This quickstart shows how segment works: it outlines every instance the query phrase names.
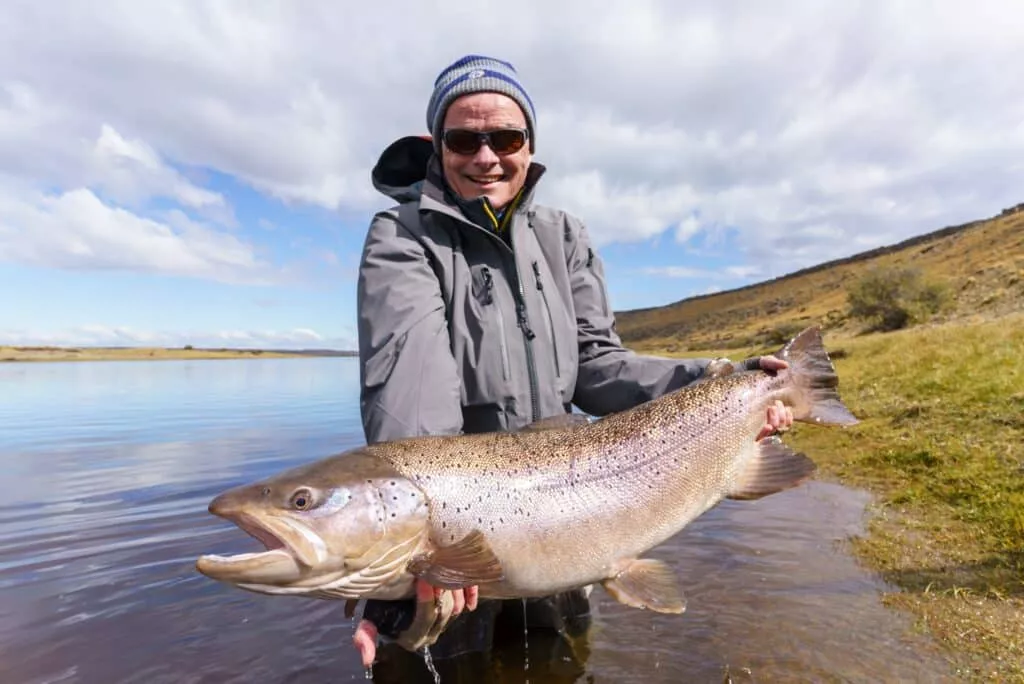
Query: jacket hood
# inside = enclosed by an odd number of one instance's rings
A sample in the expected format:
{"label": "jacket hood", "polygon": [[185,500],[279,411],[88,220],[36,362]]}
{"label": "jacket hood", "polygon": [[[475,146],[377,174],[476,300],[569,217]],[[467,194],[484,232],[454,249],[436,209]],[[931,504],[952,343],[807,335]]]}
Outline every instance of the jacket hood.
{"label": "jacket hood", "polygon": [[405,136],[390,144],[381,154],[371,173],[371,177],[374,188],[398,202],[410,201],[418,198],[426,177],[430,160],[434,153],[433,145],[430,136]]}

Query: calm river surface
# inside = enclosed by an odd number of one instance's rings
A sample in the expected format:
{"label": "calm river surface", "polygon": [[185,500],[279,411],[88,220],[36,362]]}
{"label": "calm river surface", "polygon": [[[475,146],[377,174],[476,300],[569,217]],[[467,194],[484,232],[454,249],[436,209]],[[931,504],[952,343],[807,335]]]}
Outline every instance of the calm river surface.
{"label": "calm river surface", "polygon": [[[256,595],[213,582],[193,570],[197,555],[256,550],[256,541],[205,511],[210,499],[224,489],[362,443],[357,400],[358,369],[352,358],[0,364],[0,683],[9,684],[55,682],[309,682],[366,681],[349,641],[354,627],[338,602]],[[485,663],[437,664],[443,682],[596,682],[941,681],[948,677],[946,664],[913,635],[909,622],[879,605],[880,582],[862,572],[847,554],[842,540],[860,530],[865,496],[832,485],[814,483],[755,502],[725,502],[651,554],[676,566],[689,606],[682,616],[669,616],[623,607],[595,588],[593,628],[571,651],[532,632],[501,644]],[[377,681],[433,681],[422,665],[396,675],[394,660],[375,666]]]}

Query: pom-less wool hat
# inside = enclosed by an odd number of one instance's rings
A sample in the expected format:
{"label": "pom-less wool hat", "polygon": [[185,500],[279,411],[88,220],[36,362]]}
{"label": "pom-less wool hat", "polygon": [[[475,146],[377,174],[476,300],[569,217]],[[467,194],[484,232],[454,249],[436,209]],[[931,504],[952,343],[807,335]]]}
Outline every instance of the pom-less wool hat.
{"label": "pom-less wool hat", "polygon": [[448,106],[459,96],[480,92],[497,92],[508,96],[515,100],[523,111],[527,122],[530,151],[535,152],[535,130],[536,118],[533,104],[518,78],[518,74],[511,63],[480,55],[466,55],[443,70],[436,79],[426,114],[426,122],[433,138],[435,150],[440,154],[443,123]]}

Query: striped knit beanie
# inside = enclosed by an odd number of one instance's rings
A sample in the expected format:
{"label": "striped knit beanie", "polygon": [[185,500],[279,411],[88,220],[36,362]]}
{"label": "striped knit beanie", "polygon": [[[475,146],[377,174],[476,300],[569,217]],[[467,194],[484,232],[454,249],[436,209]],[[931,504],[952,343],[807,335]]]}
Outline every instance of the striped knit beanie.
{"label": "striped knit beanie", "polygon": [[467,55],[444,69],[436,79],[426,114],[426,122],[433,138],[435,150],[440,155],[445,114],[449,105],[459,96],[480,92],[497,92],[508,96],[515,100],[523,111],[527,122],[530,151],[535,152],[535,131],[536,117],[532,101],[519,81],[517,72],[511,63],[480,55]]}

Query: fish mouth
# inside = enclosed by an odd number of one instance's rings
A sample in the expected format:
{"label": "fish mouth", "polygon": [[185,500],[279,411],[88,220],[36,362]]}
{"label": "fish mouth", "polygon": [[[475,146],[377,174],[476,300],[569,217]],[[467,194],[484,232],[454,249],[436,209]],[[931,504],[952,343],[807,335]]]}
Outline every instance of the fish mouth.
{"label": "fish mouth", "polygon": [[320,556],[308,543],[313,536],[322,544],[317,535],[303,527],[296,540],[298,526],[271,519],[259,520],[250,516],[241,515],[237,516],[223,516],[234,522],[238,527],[263,545],[266,550],[229,555],[207,554],[199,557],[195,565],[199,572],[215,580],[237,584],[279,584],[292,582],[302,577],[304,573]]}

